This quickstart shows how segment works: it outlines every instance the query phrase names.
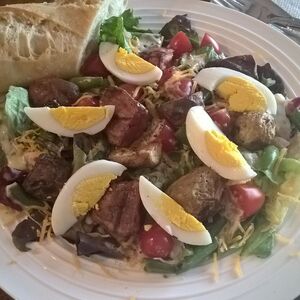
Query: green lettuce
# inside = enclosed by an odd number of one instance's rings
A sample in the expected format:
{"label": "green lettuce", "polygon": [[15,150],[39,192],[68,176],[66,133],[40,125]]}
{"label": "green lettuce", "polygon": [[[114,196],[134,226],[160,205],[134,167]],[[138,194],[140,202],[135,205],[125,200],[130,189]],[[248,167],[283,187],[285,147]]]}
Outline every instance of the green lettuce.
{"label": "green lettuce", "polygon": [[198,33],[193,29],[192,30],[191,22],[188,18],[186,13],[185,15],[177,15],[171,20],[163,26],[163,27],[159,33],[164,37],[165,44],[168,44],[171,39],[179,32],[181,31],[185,33],[187,35],[195,49],[199,48],[200,46]]}
{"label": "green lettuce", "polygon": [[138,28],[139,24],[139,17],[135,17],[132,10],[129,9],[125,11],[119,16],[115,16],[108,19],[103,23],[100,29],[100,42],[110,42],[116,44],[130,52],[131,50],[130,41],[135,32],[151,32],[151,31]]}
{"label": "green lettuce", "polygon": [[9,127],[14,134],[18,135],[31,127],[31,121],[24,112],[24,108],[30,106],[29,103],[28,91],[24,88],[20,87],[11,86],[7,94],[6,95],[6,99],[5,106],[4,110]]}
{"label": "green lettuce", "polygon": [[109,151],[109,145],[105,138],[101,135],[91,136],[84,133],[74,135],[73,141],[73,173],[74,173],[83,166],[87,163],[96,160],[104,159]]}

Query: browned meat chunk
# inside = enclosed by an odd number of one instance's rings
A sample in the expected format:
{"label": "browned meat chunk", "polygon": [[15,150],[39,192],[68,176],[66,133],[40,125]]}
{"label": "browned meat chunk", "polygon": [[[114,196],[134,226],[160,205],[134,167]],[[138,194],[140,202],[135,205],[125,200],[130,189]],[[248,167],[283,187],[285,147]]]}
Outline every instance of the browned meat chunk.
{"label": "browned meat chunk", "polygon": [[173,49],[161,48],[152,48],[147,51],[141,53],[141,57],[143,58],[154,65],[159,67],[161,70],[165,70],[167,68],[171,66],[172,58],[173,60],[174,51]]}
{"label": "browned meat chunk", "polygon": [[203,94],[202,92],[198,92],[186,97],[181,99],[168,101],[164,102],[158,107],[158,111],[161,117],[162,117],[168,121],[173,127],[178,128],[183,125],[186,119],[187,114],[190,108],[194,106],[199,105],[203,106],[204,102],[203,98]]}
{"label": "browned meat chunk", "polygon": [[100,200],[94,209],[89,213],[95,225],[100,225],[113,237],[118,241],[125,241],[138,233],[142,225],[143,212],[142,209],[142,204],[139,193],[138,185],[138,181],[125,181],[121,182],[116,182],[112,183],[110,188]]}
{"label": "browned meat chunk", "polygon": [[167,194],[179,203],[185,210],[201,220],[205,220],[209,217],[213,216],[223,208],[221,198],[224,187],[224,182],[222,178],[208,167],[202,166],[183,176],[174,182],[167,190]]}
{"label": "browned meat chunk", "polygon": [[71,174],[71,164],[62,158],[58,158],[43,154],[38,157],[38,158],[32,170],[28,174],[25,179],[23,183],[23,187],[26,192],[34,197],[39,200],[43,201],[54,202],[58,195],[65,182],[67,181]]}
{"label": "browned meat chunk", "polygon": [[50,107],[65,106],[69,106],[76,102],[80,95],[79,89],[77,85],[71,82],[58,78],[44,78],[32,82],[29,86],[29,95],[30,101],[32,106],[37,107],[41,107],[46,106]]}
{"label": "browned meat chunk", "polygon": [[128,167],[134,168],[143,167],[154,167],[160,162],[162,154],[162,145],[159,139],[159,136],[165,125],[165,121],[157,120],[152,123],[152,124],[148,130],[143,134],[141,138],[136,141],[128,148],[114,148],[109,155],[109,159],[120,163]]}
{"label": "browned meat chunk", "polygon": [[246,148],[250,150],[256,150],[262,147],[271,143],[275,136],[276,127],[274,119],[270,114],[262,112],[247,112],[242,114],[238,116],[233,127],[234,129],[234,139],[237,144]]}
{"label": "browned meat chunk", "polygon": [[153,167],[157,165],[160,161],[162,152],[161,144],[157,143],[152,143],[147,145],[146,145],[137,149],[125,148],[119,148],[112,151],[109,155],[109,159],[113,161],[118,162],[126,166],[131,168],[146,167]]}
{"label": "browned meat chunk", "polygon": [[102,97],[100,101],[102,105],[115,105],[115,116],[107,127],[105,131],[107,135],[108,139],[110,143],[117,146],[121,146],[125,147],[130,145],[134,141],[139,138],[147,127],[149,118],[147,109],[141,104],[137,101],[132,98],[125,90],[115,87],[106,90]]}

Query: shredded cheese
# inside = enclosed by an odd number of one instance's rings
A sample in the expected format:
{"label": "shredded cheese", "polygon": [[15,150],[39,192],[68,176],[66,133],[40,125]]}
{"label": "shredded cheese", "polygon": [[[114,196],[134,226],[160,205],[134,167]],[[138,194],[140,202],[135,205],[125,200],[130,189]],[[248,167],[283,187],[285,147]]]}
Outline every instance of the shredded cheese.
{"label": "shredded cheese", "polygon": [[219,280],[219,273],[218,262],[217,253],[215,253],[217,252],[213,253],[213,259],[211,272],[213,277],[214,282],[218,282]]}
{"label": "shredded cheese", "polygon": [[112,77],[112,76],[109,75],[107,78],[107,79],[109,83],[112,87],[116,86],[116,85]]}
{"label": "shredded cheese", "polygon": [[74,265],[76,271],[80,272],[81,270],[81,264],[79,258],[76,254],[72,254],[72,258]]}
{"label": "shredded cheese", "polygon": [[115,279],[117,278],[108,268],[99,262],[97,262],[97,264],[100,268],[102,272],[103,270],[103,273],[109,277]]}
{"label": "shredded cheese", "polygon": [[138,94],[142,87],[141,86],[137,86],[134,91],[133,96],[133,98],[136,98]]}
{"label": "shredded cheese", "polygon": [[291,244],[293,242],[292,239],[290,239],[278,233],[276,235],[276,240],[280,243],[286,245]]}
{"label": "shredded cheese", "polygon": [[300,257],[300,251],[296,251],[298,252],[290,253],[289,256],[292,257]]}
{"label": "shredded cheese", "polygon": [[48,217],[47,217],[43,220],[42,224],[39,237],[39,242],[42,242],[45,238],[47,232],[47,228],[50,224],[49,219],[48,221]]}
{"label": "shredded cheese", "polygon": [[235,255],[234,258],[234,266],[233,271],[234,269],[234,274],[239,278],[241,278],[243,276],[243,272],[241,268],[241,260],[240,255]]}

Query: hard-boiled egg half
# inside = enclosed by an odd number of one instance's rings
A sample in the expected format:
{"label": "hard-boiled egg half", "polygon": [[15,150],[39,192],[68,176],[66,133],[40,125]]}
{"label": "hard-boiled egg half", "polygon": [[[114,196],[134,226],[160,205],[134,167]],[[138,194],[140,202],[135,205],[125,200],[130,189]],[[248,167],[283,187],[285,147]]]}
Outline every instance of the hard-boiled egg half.
{"label": "hard-boiled egg half", "polygon": [[186,123],[186,133],[190,146],[201,161],[221,176],[227,179],[241,181],[250,179],[256,176],[256,174],[251,168],[239,151],[237,145],[230,141],[221,131],[216,125],[204,109],[203,107],[197,106],[191,108],[187,114]]}
{"label": "hard-boiled egg half", "polygon": [[199,85],[211,91],[215,91],[217,95],[227,101],[229,110],[238,112],[255,111],[265,111],[271,114],[275,115],[277,110],[277,105],[275,97],[268,87],[267,87],[255,79],[240,72],[226,68],[218,67],[214,67],[201,70],[194,79]]}
{"label": "hard-boiled egg half", "polygon": [[99,55],[103,63],[108,70],[114,75],[121,80],[127,83],[138,85],[144,85],[152,83],[160,79],[162,75],[162,71],[156,66],[148,62],[134,53],[129,53],[124,49],[119,47],[118,45],[107,42],[102,42],[99,47]]}
{"label": "hard-boiled egg half", "polygon": [[211,237],[209,233],[201,222],[196,219],[195,217],[188,213],[174,200],[159,189],[143,176],[141,176],[139,180],[139,191],[142,202],[145,208],[150,215],[156,222],[162,228],[171,235],[176,237],[178,240],[190,245],[206,245],[212,243]]}
{"label": "hard-boiled egg half", "polygon": [[52,220],[51,220],[53,231],[55,235],[62,235],[77,222],[77,218],[84,215],[92,208],[93,208],[102,197],[109,186],[111,181],[115,179],[122,174],[126,167],[118,163],[105,160],[99,160],[90,163],[80,168],[77,172],[73,174],[63,187],[56,200],[52,212]]}
{"label": "hard-boiled egg half", "polygon": [[40,127],[45,130],[62,136],[71,137],[79,133],[85,133],[93,135],[103,130],[110,121],[114,113],[115,108],[112,104],[107,106],[97,107],[91,107],[87,106],[79,107],[65,107],[63,106],[56,108],[43,107],[39,108],[26,107],[24,110],[27,116]]}

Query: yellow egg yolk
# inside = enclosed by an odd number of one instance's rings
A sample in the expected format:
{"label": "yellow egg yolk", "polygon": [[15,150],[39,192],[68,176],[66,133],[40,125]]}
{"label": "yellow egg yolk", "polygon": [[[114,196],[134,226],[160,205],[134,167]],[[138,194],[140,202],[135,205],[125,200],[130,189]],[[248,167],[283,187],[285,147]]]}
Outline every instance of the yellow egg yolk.
{"label": "yellow egg yolk", "polygon": [[232,142],[223,134],[214,130],[210,131],[205,131],[205,141],[207,149],[212,158],[217,162],[222,165],[228,167],[240,167],[245,164],[245,160],[239,151],[237,145]]}
{"label": "yellow egg yolk", "polygon": [[62,106],[57,108],[51,108],[50,111],[52,117],[63,127],[70,130],[83,130],[91,127],[95,125],[106,117],[106,111],[105,107],[64,107]]}
{"label": "yellow egg yolk", "polygon": [[172,198],[165,194],[163,194],[161,198],[160,205],[160,210],[161,208],[168,219],[172,223],[181,229],[187,231],[193,232],[197,232],[206,230],[202,223],[198,221],[195,217],[185,211],[182,206],[181,206],[175,201]]}
{"label": "yellow egg yolk", "polygon": [[115,55],[115,62],[118,67],[122,70],[132,74],[141,74],[146,73],[152,71],[155,67],[155,66],[133,53],[128,53],[125,49],[121,48],[120,47],[118,51]]}
{"label": "yellow egg yolk", "polygon": [[73,194],[72,203],[73,211],[76,217],[86,214],[89,210],[95,206],[97,202],[101,199],[108,187],[111,181],[117,178],[117,176],[113,174],[105,174],[107,175],[102,175],[94,177],[89,178],[84,180],[77,185]]}
{"label": "yellow egg yolk", "polygon": [[242,78],[236,77],[229,77],[217,86],[216,91],[217,95],[224,99],[228,101],[230,110],[238,112],[253,111],[265,111],[267,107],[267,102],[265,96],[259,91],[255,85],[248,81]]}

